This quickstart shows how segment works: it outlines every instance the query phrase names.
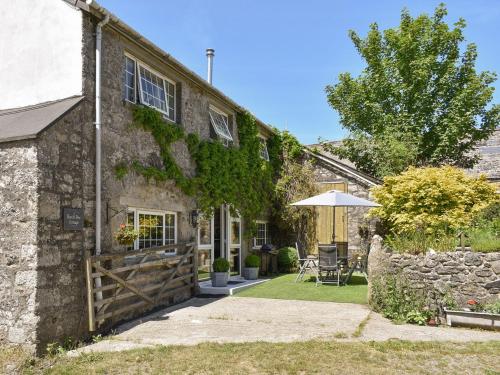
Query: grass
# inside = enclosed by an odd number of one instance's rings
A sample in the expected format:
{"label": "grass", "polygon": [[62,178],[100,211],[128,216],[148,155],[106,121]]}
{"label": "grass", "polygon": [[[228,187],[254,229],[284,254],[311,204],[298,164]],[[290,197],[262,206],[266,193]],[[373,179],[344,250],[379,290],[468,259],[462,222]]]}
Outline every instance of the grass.
{"label": "grass", "polygon": [[500,341],[487,343],[438,343],[426,342],[414,343],[401,341],[371,342],[308,341],[304,342],[286,343],[202,344],[195,346],[159,346],[154,348],[110,353],[92,353],[73,358],[62,355],[33,360],[18,349],[0,348],[0,372],[4,369],[15,369],[22,374],[236,374],[286,374],[333,373],[335,369],[341,369],[341,374],[433,374],[437,373],[454,374],[462,373],[473,374],[494,374],[500,372]]}
{"label": "grass", "polygon": [[274,278],[269,281],[239,292],[234,296],[296,300],[321,301],[363,304],[367,304],[367,286],[364,277],[360,275],[353,275],[349,285],[344,286],[329,285],[327,284],[316,287],[313,277],[306,281],[295,283],[296,274],[286,274]]}

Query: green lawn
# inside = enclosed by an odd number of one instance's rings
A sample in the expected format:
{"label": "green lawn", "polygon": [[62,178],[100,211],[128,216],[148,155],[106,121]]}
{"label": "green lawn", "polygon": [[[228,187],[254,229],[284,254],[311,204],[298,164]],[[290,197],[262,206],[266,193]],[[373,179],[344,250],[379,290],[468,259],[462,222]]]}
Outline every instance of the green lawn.
{"label": "green lawn", "polygon": [[274,278],[266,282],[238,293],[234,296],[298,300],[324,301],[363,304],[367,304],[367,286],[364,277],[359,275],[353,275],[349,285],[339,287],[335,285],[327,284],[316,286],[313,277],[310,278],[307,276],[303,279],[307,281],[295,283],[296,274],[286,274]]}
{"label": "green lawn", "polygon": [[154,348],[110,353],[92,353],[73,358],[63,355],[35,359],[18,349],[0,347],[0,373],[43,374],[221,374],[380,374],[388,375],[407,374],[497,374],[500,369],[500,342],[480,343],[444,343],[424,342],[416,343],[397,341],[373,342],[308,341],[288,343],[261,343],[221,344],[207,343],[194,346],[159,346]]}

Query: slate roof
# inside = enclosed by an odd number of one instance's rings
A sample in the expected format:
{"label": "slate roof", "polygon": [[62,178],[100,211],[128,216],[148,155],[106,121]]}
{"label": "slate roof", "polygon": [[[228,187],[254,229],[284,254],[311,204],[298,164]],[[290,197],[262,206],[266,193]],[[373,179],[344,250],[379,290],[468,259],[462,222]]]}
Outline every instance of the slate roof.
{"label": "slate roof", "polygon": [[5,142],[19,140],[36,138],[39,133],[51,125],[79,103],[80,103],[84,96],[75,96],[60,100],[12,109],[0,110],[0,143]]}

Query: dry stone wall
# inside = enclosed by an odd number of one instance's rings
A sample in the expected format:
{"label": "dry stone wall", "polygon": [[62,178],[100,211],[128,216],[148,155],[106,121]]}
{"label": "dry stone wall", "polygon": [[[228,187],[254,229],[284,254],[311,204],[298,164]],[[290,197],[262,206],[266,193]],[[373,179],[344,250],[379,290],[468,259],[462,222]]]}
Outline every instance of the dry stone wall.
{"label": "dry stone wall", "polygon": [[470,251],[461,251],[416,255],[393,253],[382,245],[382,240],[378,235],[373,239],[369,257],[369,290],[374,280],[386,274],[402,274],[410,281],[412,288],[423,290],[434,305],[439,306],[442,302],[445,295],[452,295],[459,305],[465,306],[467,299],[473,299],[485,303],[500,300],[500,252],[488,253],[478,253]]}

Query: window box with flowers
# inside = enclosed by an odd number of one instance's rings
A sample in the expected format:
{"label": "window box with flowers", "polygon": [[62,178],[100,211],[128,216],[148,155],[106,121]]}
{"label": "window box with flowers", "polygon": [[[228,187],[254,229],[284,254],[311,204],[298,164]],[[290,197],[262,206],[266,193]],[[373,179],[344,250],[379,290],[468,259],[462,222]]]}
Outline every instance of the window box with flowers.
{"label": "window box with flowers", "polygon": [[450,326],[457,326],[474,327],[493,330],[500,330],[500,301],[488,304],[482,304],[473,299],[467,300],[467,308],[450,310],[445,308],[446,318],[447,324]]}

